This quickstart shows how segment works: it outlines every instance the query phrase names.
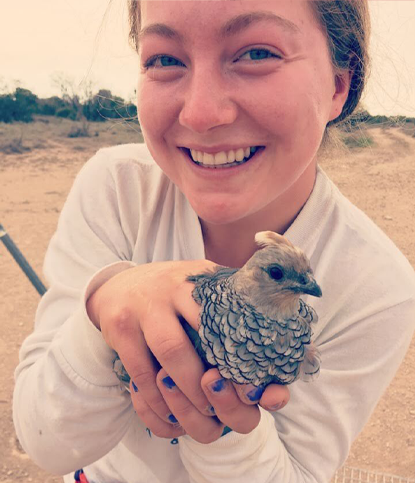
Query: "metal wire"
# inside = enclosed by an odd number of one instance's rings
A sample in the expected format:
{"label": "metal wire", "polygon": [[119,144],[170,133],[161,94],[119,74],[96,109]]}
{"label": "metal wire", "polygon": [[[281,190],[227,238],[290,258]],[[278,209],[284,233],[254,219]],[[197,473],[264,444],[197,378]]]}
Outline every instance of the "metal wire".
{"label": "metal wire", "polygon": [[415,479],[406,478],[393,475],[376,472],[345,466],[337,471],[332,483],[415,483]]}

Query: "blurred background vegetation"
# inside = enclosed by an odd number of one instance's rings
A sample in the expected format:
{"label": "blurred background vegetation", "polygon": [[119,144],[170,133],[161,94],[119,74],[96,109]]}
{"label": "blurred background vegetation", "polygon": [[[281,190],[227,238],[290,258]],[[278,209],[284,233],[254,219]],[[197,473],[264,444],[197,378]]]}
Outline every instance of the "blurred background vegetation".
{"label": "blurred background vegetation", "polygon": [[59,73],[52,81],[60,92],[60,96],[54,96],[46,98],[40,98],[28,89],[18,86],[12,90],[5,87],[0,92],[0,122],[6,123],[19,122],[29,123],[33,121],[35,115],[54,116],[75,121],[104,122],[111,119],[121,119],[135,121],[137,113],[136,106],[131,102],[127,102],[119,96],[113,95],[110,90],[102,89],[94,92],[91,82],[78,87],[73,81]]}

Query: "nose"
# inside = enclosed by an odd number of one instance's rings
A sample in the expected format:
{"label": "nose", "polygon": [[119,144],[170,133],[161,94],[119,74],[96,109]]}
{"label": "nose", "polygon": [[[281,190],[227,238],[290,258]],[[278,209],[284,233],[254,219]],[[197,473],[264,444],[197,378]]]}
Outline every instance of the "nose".
{"label": "nose", "polygon": [[204,133],[216,127],[226,125],[232,124],[235,120],[237,116],[237,108],[235,104],[231,99],[228,90],[229,89],[220,73],[213,74],[211,69],[206,66],[194,70],[189,80],[188,86],[184,93],[183,104],[179,116],[179,120],[180,124],[197,133]]}

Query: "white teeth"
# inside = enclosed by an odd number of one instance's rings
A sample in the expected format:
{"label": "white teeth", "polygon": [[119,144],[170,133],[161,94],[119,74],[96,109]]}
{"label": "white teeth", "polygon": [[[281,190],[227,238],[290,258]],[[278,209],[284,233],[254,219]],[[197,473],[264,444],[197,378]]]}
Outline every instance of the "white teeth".
{"label": "white teeth", "polygon": [[224,164],[228,163],[228,159],[226,153],[223,151],[218,153],[215,156],[215,164]]}
{"label": "white teeth", "polygon": [[243,160],[245,156],[244,151],[245,150],[241,148],[237,150],[235,154],[235,160],[239,162]]}
{"label": "white teeth", "polygon": [[235,161],[235,151],[231,150],[228,153],[227,157],[227,161],[230,163],[236,162]]}
{"label": "white teeth", "polygon": [[253,146],[255,147],[240,148],[236,150],[231,150],[227,152],[223,151],[213,154],[200,151],[193,149],[190,150],[192,159],[197,162],[202,163],[209,166],[220,166],[236,162],[241,162],[247,158],[251,155],[257,151],[257,147]]}
{"label": "white teeth", "polygon": [[203,153],[203,164],[215,165],[215,157],[211,154],[207,153]]}

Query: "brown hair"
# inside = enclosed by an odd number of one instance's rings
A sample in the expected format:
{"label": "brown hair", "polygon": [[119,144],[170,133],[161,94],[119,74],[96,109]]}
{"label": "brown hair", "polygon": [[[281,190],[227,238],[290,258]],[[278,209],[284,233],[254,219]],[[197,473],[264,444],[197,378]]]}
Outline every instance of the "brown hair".
{"label": "brown hair", "polygon": [[[341,113],[336,119],[330,122],[328,126],[342,122],[355,111],[363,92],[368,77],[370,64],[369,55],[370,20],[368,0],[311,0],[310,4],[317,19],[326,33],[334,69],[347,69],[353,72],[349,94]],[[133,48],[138,49],[138,35],[141,19],[140,0],[128,0],[130,29],[129,37]]]}

